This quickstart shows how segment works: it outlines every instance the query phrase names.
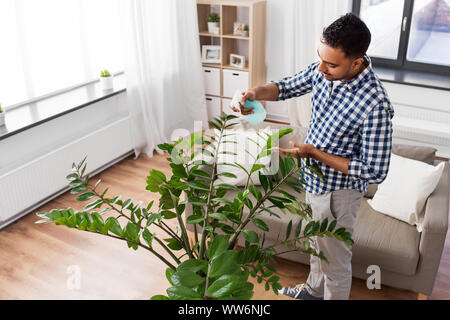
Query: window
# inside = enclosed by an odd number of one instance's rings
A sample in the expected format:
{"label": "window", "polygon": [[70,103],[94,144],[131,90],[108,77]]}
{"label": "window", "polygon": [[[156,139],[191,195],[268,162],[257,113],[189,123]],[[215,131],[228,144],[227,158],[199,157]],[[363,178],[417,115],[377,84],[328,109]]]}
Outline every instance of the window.
{"label": "window", "polygon": [[353,0],[353,12],[359,15],[362,20],[366,23],[372,34],[372,40],[368,52],[375,66],[390,67],[396,69],[423,71],[439,74],[450,75],[450,0]]}
{"label": "window", "polygon": [[123,44],[121,40],[121,27],[120,0],[1,0],[0,5],[0,39],[2,40],[0,54],[0,100],[7,108],[53,92],[92,81],[98,78],[101,69],[107,69],[112,73],[123,71]]}

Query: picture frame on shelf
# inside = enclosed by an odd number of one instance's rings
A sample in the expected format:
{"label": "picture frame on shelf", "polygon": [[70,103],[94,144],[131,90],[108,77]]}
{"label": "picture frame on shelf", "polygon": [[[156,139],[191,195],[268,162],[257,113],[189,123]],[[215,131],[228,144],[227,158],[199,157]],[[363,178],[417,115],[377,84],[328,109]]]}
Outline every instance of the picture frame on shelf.
{"label": "picture frame on shelf", "polygon": [[215,45],[203,45],[202,48],[202,62],[207,63],[221,63],[221,46]]}
{"label": "picture frame on shelf", "polygon": [[233,35],[235,35],[242,36],[244,33],[244,29],[245,23],[237,22],[236,20],[233,25]]}
{"label": "picture frame on shelf", "polygon": [[230,65],[234,67],[241,68],[245,68],[246,57],[241,55],[234,54],[230,54]]}

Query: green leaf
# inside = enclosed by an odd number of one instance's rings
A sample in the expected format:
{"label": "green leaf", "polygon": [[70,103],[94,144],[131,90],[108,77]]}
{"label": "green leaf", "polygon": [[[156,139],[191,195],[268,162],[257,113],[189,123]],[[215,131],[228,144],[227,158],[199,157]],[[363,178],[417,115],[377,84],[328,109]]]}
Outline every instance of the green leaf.
{"label": "green leaf", "polygon": [[260,219],[254,218],[250,220],[254,223],[255,226],[264,231],[269,231],[269,228],[265,222]]}
{"label": "green leaf", "polygon": [[328,228],[328,231],[331,232],[333,231],[336,226],[337,222],[337,220],[333,220],[330,224]]}
{"label": "green leaf", "polygon": [[180,178],[187,178],[187,174],[185,168],[183,164],[180,164],[170,163],[170,167],[172,168],[173,175]]}
{"label": "green leaf", "polygon": [[90,203],[83,208],[83,211],[89,211],[93,209],[101,207],[102,203],[103,205],[103,200],[101,199],[97,199],[99,200],[96,200]]}
{"label": "green leaf", "polygon": [[218,256],[227,250],[229,244],[228,243],[228,237],[224,235],[216,235],[214,239],[210,242],[209,241],[208,249],[206,252],[206,256],[211,260]]}
{"label": "green leaf", "polygon": [[150,247],[152,247],[152,241],[154,238],[156,234],[153,234],[153,236],[147,228],[145,228],[142,233],[142,236],[143,238],[149,246]]}
{"label": "green leaf", "polygon": [[109,231],[110,231],[114,234],[120,237],[122,233],[122,229],[118,221],[113,217],[109,217],[106,219],[106,223],[108,226]]}
{"label": "green leaf", "polygon": [[327,228],[328,224],[328,218],[325,218],[322,222],[321,226],[320,227],[320,232],[324,232]]}
{"label": "green leaf", "polygon": [[223,223],[220,227],[220,228],[224,233],[229,234],[233,234],[235,232],[234,228],[228,225],[224,224]]}
{"label": "green leaf", "polygon": [[134,223],[128,222],[125,228],[126,236],[127,239],[132,240],[137,242],[137,240],[139,236],[139,228]]}
{"label": "green leaf", "polygon": [[218,184],[213,186],[217,189],[220,188],[227,190],[232,190],[239,191],[241,190],[237,187],[229,184],[227,184],[221,183],[223,184]]}
{"label": "green leaf", "polygon": [[288,239],[290,236],[292,228],[292,220],[290,220],[287,227],[285,240],[289,240]]}
{"label": "green leaf", "polygon": [[175,286],[166,290],[167,294],[168,294],[169,298],[176,300],[201,300],[201,295],[197,292],[190,288],[185,287],[181,286]]}
{"label": "green leaf", "polygon": [[213,213],[209,214],[209,217],[211,217],[215,219],[223,221],[227,221],[228,219],[224,214],[218,213]]}
{"label": "green leaf", "polygon": [[173,212],[168,210],[165,210],[161,211],[161,214],[163,218],[167,220],[175,218],[177,216],[176,213]]}
{"label": "green leaf", "polygon": [[211,284],[208,288],[206,295],[209,297],[218,299],[219,298],[228,296],[241,285],[242,280],[239,276],[226,274],[220,277]]}
{"label": "green leaf", "polygon": [[262,196],[261,192],[258,189],[255,185],[251,184],[250,184],[248,188],[249,190],[252,194],[258,201],[261,200]]}
{"label": "green leaf", "polygon": [[81,185],[83,185],[83,181],[79,179],[76,179],[72,181],[69,184],[69,185],[72,189],[73,188],[77,187]]}
{"label": "green leaf", "polygon": [[301,219],[298,224],[296,229],[295,236],[297,239],[300,235],[302,226],[303,219]]}
{"label": "green leaf", "polygon": [[161,295],[155,295],[151,297],[150,300],[170,300],[167,296]]}
{"label": "green leaf", "polygon": [[208,277],[212,278],[219,277],[226,274],[232,274],[239,270],[239,266],[237,262],[238,253],[233,250],[228,250],[213,259],[208,275]]}
{"label": "green leaf", "polygon": [[190,187],[196,190],[207,191],[209,191],[209,187],[204,184],[204,183],[196,181],[189,181],[188,184]]}
{"label": "green leaf", "polygon": [[87,201],[94,197],[95,195],[95,194],[91,192],[87,192],[87,193],[82,194],[77,197],[76,200],[82,202]]}
{"label": "green leaf", "polygon": [[243,230],[242,233],[245,239],[250,243],[257,243],[259,242],[259,238],[257,233],[255,231],[251,230]]}
{"label": "green leaf", "polygon": [[189,270],[181,270],[174,273],[171,278],[173,283],[174,283],[174,286],[183,286],[189,288],[193,288],[201,284],[206,281],[206,278],[202,277],[198,275],[194,272]]}
{"label": "green leaf", "polygon": [[267,175],[264,175],[261,171],[258,173],[260,182],[263,187],[264,191],[267,192],[268,190],[268,180],[266,176]]}
{"label": "green leaf", "polygon": [[67,180],[72,181],[79,179],[79,177],[77,173],[72,173],[66,176],[66,178]]}
{"label": "green leaf", "polygon": [[201,270],[208,266],[208,262],[204,260],[192,259],[188,259],[190,260],[187,260],[178,265],[177,270],[177,271],[188,270],[186,271],[196,272]]}
{"label": "green leaf", "polygon": [[122,210],[125,210],[129,208],[129,207],[132,203],[133,199],[131,198],[127,199],[124,203],[123,201],[122,207]]}
{"label": "green leaf", "polygon": [[235,174],[227,172],[220,172],[222,173],[218,173],[217,176],[223,176],[231,178],[237,178],[237,176]]}
{"label": "green leaf", "polygon": [[305,235],[303,236],[307,236],[310,235],[313,231],[315,227],[316,224],[315,221],[310,221],[306,226],[303,233]]}
{"label": "green leaf", "polygon": [[203,216],[197,215],[193,215],[189,216],[186,220],[186,223],[189,224],[195,224],[200,223],[204,220]]}
{"label": "green leaf", "polygon": [[165,275],[167,279],[172,286],[174,286],[174,285],[171,279],[172,276],[176,271],[171,268],[167,268],[165,272]]}
{"label": "green leaf", "polygon": [[162,239],[167,242],[167,246],[171,249],[175,251],[181,250],[183,248],[181,244],[175,239],[171,238],[166,238],[168,239]]}
{"label": "green leaf", "polygon": [[204,206],[206,205],[206,201],[203,199],[199,197],[195,196],[190,196],[188,199],[188,203],[192,203],[190,204],[200,206]]}

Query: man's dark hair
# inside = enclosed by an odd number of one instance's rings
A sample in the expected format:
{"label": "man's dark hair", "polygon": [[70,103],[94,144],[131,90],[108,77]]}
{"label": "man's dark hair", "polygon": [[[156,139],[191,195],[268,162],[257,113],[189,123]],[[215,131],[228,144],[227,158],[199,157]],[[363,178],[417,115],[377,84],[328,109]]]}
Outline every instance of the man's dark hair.
{"label": "man's dark hair", "polygon": [[334,48],[339,48],[344,51],[347,57],[359,58],[364,56],[369,46],[371,39],[371,34],[365,23],[357,16],[352,13],[347,13],[346,15],[342,16],[324,29],[321,42]]}

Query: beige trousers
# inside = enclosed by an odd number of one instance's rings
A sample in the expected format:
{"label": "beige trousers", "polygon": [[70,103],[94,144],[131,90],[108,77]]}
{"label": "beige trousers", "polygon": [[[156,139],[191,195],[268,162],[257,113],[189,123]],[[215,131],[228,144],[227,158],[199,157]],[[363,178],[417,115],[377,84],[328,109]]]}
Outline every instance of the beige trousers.
{"label": "beige trousers", "polygon": [[[322,251],[329,262],[323,261],[312,255],[310,259],[310,272],[307,281],[306,287],[309,293],[317,297],[322,297],[326,300],[345,300],[349,298],[352,280],[352,270],[351,263],[352,253],[345,243],[334,238],[324,237],[314,237],[314,243],[312,244],[319,252]],[[311,207],[314,220],[322,220],[327,218],[330,224],[335,218],[337,222],[335,230],[341,227],[345,227],[349,233],[353,233],[356,222],[357,214],[364,194],[357,190],[349,189],[342,189],[318,195],[306,192],[306,201]]]}

